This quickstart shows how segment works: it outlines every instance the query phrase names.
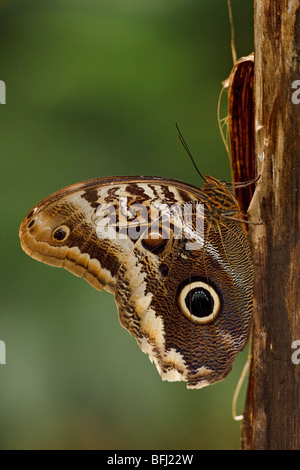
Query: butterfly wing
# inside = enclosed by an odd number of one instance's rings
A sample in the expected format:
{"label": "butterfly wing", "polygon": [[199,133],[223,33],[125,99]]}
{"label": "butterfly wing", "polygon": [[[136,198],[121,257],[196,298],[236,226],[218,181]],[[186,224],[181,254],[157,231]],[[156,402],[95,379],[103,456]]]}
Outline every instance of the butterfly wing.
{"label": "butterfly wing", "polygon": [[135,337],[142,350],[154,361],[162,378],[171,381],[180,380],[187,381],[189,387],[199,388],[223,379],[231,369],[234,358],[246,344],[252,304],[252,267],[248,243],[238,218],[239,210],[231,193],[217,180],[209,176],[203,190],[181,182],[162,178],[122,177],[96,179],[65,188],[45,199],[32,210],[24,220],[20,229],[21,246],[26,253],[44,263],[66,268],[74,274],[83,277],[98,290],[105,289],[114,294],[121,324]]}

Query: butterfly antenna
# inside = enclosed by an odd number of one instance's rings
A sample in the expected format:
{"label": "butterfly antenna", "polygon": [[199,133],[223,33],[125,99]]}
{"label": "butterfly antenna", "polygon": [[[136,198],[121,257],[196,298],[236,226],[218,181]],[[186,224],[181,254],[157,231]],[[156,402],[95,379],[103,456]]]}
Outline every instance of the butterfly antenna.
{"label": "butterfly antenna", "polygon": [[205,178],[204,177],[199,170],[193,157],[183,136],[181,132],[177,123],[175,123],[178,133],[179,139],[184,148],[188,155],[193,165],[197,172],[204,182],[206,182]]}

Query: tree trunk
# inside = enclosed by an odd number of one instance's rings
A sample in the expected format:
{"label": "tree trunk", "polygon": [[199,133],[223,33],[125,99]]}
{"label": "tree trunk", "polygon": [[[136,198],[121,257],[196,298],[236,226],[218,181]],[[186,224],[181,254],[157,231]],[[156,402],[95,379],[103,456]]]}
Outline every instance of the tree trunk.
{"label": "tree trunk", "polygon": [[300,449],[300,312],[299,308],[300,226],[299,202],[300,192],[299,184],[300,174],[300,0],[255,0],[254,24],[255,32],[255,77],[254,82],[255,94],[255,136],[257,173],[260,177],[249,210],[250,220],[261,225],[249,225],[249,235],[253,253],[255,279],[252,345],[252,362],[243,428],[243,448],[248,449]]}

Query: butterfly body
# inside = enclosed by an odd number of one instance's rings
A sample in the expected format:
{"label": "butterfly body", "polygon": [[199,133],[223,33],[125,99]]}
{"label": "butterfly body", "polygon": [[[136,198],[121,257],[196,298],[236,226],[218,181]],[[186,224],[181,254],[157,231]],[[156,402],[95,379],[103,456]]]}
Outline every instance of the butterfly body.
{"label": "butterfly body", "polygon": [[251,257],[238,206],[231,192],[218,179],[207,177],[203,190],[179,181],[152,177],[113,177],[92,180],[67,187],[46,198],[31,211],[21,224],[20,235],[22,249],[33,258],[51,265],[62,267],[85,279],[98,290],[105,289],[114,294],[121,324],[135,337],[140,347],[155,363],[162,378],[166,380],[185,380],[190,388],[199,388],[222,379],[229,373],[236,356],[246,345],[251,316],[253,279]]}

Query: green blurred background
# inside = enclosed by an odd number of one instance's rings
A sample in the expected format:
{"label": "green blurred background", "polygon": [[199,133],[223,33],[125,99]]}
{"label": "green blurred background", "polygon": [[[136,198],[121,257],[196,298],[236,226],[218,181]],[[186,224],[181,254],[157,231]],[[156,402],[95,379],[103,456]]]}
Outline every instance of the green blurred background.
{"label": "green blurred background", "polygon": [[[0,10],[0,79],[5,81],[7,89],[7,104],[0,107],[1,165],[1,294],[0,337],[7,345],[7,365],[0,365],[0,449],[238,449],[240,445],[240,424],[233,421],[231,415],[232,397],[246,357],[246,351],[239,356],[232,372],[225,381],[198,391],[186,389],[185,384],[162,382],[154,366],[139,349],[134,339],[120,326],[113,297],[105,292],[100,293],[66,271],[46,266],[31,259],[21,251],[18,236],[19,224],[32,206],[51,193],[67,185],[91,178],[113,175],[153,175],[179,179],[197,185],[201,183],[178,139],[174,122],[178,123],[202,172],[230,180],[229,162],[218,131],[217,103],[222,81],[228,76],[232,67],[227,0],[84,0],[6,0]],[[238,58],[253,51],[252,1],[232,0]]]}

